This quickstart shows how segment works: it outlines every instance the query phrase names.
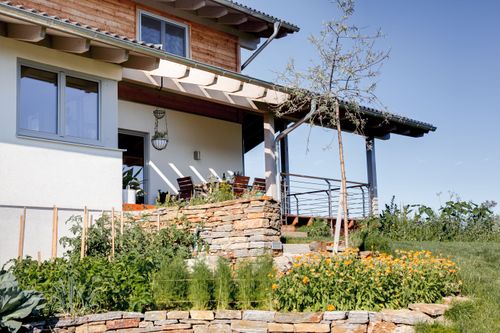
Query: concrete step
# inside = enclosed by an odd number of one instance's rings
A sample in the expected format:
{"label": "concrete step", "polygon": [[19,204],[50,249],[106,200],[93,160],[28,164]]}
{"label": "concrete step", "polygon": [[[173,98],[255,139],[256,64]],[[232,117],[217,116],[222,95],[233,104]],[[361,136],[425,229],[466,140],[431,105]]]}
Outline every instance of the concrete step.
{"label": "concrete step", "polygon": [[300,255],[304,254],[309,253],[311,252],[309,244],[283,244],[283,254],[284,256],[295,255]]}
{"label": "concrete step", "polygon": [[307,238],[307,232],[291,231],[282,231],[281,235],[284,237],[295,238]]}

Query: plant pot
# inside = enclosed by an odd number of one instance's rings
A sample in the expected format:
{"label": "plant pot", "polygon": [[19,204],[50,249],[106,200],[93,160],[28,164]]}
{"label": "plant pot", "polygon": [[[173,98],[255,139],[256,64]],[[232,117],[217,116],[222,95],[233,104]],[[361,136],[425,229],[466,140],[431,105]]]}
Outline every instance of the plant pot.
{"label": "plant pot", "polygon": [[122,192],[122,199],[123,203],[128,204],[135,204],[136,202],[136,190],[132,189],[123,189]]}

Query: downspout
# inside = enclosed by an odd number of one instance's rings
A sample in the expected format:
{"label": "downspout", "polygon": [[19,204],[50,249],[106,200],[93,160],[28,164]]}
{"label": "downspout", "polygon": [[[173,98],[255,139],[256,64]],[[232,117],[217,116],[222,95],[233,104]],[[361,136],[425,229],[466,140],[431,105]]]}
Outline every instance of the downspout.
{"label": "downspout", "polygon": [[274,40],[278,33],[283,22],[279,21],[275,21],[274,24],[274,30],[271,36],[253,53],[245,62],[241,67],[241,71],[243,71],[257,56],[260,52],[261,52]]}

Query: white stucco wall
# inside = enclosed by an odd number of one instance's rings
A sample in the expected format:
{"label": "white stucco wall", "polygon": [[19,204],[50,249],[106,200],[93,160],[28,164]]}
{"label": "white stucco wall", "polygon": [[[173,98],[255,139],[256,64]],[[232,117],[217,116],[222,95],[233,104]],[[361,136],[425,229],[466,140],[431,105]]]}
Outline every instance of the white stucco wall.
{"label": "white stucco wall", "polygon": [[[149,155],[147,175],[149,180],[148,187],[149,194],[147,199],[150,203],[154,202],[158,189],[173,193],[172,185],[176,188],[179,175],[174,171],[173,164],[183,176],[192,176],[194,183],[202,183],[197,173],[205,180],[209,180],[212,168],[221,178],[223,173],[228,174],[228,170],[243,172],[242,143],[242,129],[240,124],[175,111],[167,110],[167,117],[169,136],[169,143],[166,149],[162,151],[157,151],[148,143]],[[152,113],[155,108],[151,106],[119,100],[119,128],[153,134],[154,130],[154,117]],[[201,151],[201,160],[194,160],[194,151]]]}
{"label": "white stucco wall", "polygon": [[[121,79],[121,67],[57,51],[47,48],[0,37],[0,177],[2,185],[0,189],[0,265],[4,260],[17,254],[17,245],[19,221],[18,210],[11,206],[32,206],[81,208],[85,205],[97,210],[121,207],[121,177],[122,153],[117,148],[117,81]],[[94,147],[16,136],[17,92],[17,71],[19,58],[80,73],[97,76],[101,79],[102,104],[101,113],[101,147]],[[26,232],[26,240],[33,240],[26,247],[26,254],[36,256],[36,252],[50,245],[51,214],[48,219],[35,209],[29,209]],[[61,220],[61,234],[65,233],[63,220]],[[49,253],[41,253],[45,258]]]}

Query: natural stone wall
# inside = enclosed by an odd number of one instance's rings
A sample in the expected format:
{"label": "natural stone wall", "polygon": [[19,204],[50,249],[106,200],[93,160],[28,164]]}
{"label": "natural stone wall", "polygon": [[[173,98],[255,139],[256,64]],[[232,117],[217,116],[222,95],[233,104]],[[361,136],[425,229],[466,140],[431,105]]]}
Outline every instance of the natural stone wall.
{"label": "natural stone wall", "polygon": [[[209,255],[225,257],[231,259],[238,259],[259,256],[265,254],[279,254],[281,225],[280,210],[279,204],[275,201],[266,197],[261,198],[232,200],[218,203],[181,207],[172,207],[132,213],[135,220],[145,219],[144,226],[152,230],[161,229],[173,223],[180,223],[184,220],[191,222],[192,229],[206,242]],[[278,250],[272,251],[273,243]]]}
{"label": "natural stone wall", "polygon": [[55,318],[45,321],[25,325],[28,331],[33,332],[82,333],[135,333],[148,332],[187,333],[250,332],[254,333],[281,332],[316,332],[349,333],[405,333],[414,332],[414,326],[421,322],[443,322],[443,313],[449,306],[445,304],[411,304],[410,309],[396,310],[384,310],[380,312],[356,311],[335,311],[323,312],[283,313],[272,311],[249,310],[245,311],[234,310],[212,311],[149,311],[144,314],[132,312],[112,312],[73,318]]}

